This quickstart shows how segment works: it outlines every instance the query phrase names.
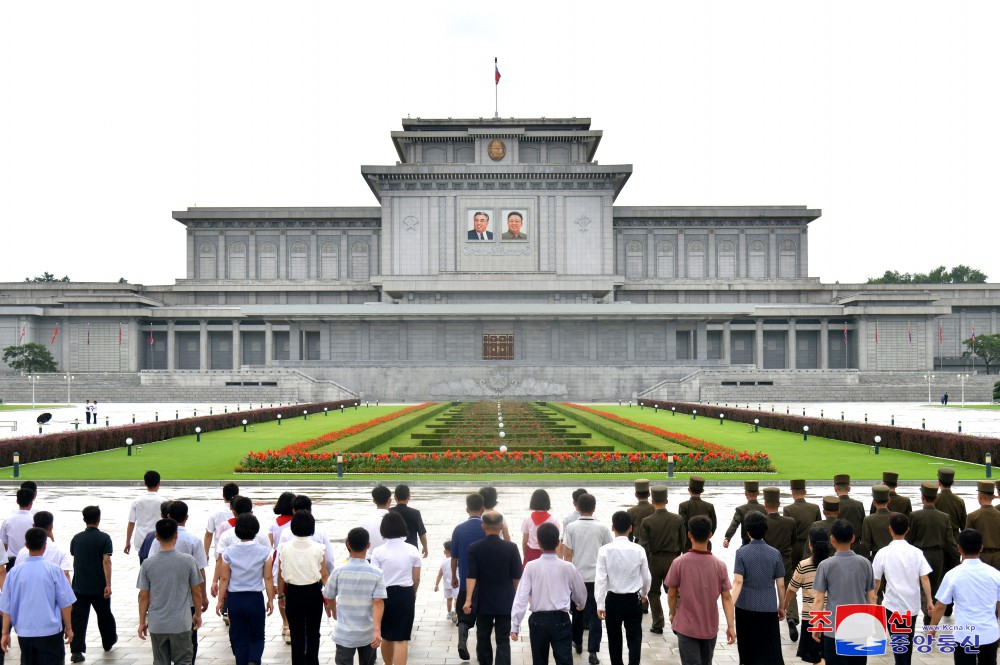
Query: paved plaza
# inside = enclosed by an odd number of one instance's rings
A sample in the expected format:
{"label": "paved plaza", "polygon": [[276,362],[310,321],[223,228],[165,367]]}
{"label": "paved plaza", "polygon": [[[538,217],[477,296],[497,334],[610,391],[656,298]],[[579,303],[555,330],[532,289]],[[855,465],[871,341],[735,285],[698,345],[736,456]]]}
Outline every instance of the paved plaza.
{"label": "paved plaza", "polygon": [[[143,491],[139,486],[93,484],[88,486],[42,483],[35,508],[55,513],[55,539],[67,545],[73,534],[83,528],[79,509],[88,504],[99,504],[103,511],[102,528],[111,534],[116,552],[113,558],[113,609],[118,620],[119,642],[109,654],[101,651],[94,617],[89,624],[87,661],[131,665],[151,663],[151,646],[137,637],[137,557],[121,554],[130,502]],[[441,545],[463,517],[463,495],[477,486],[452,483],[414,483],[412,506],[422,511],[427,528],[431,554],[425,561],[417,600],[416,621],[410,646],[410,662],[414,665],[450,665],[462,662],[456,652],[456,629],[447,618],[442,594],[432,591],[441,556]],[[255,500],[256,512],[265,529],[273,519],[271,507],[280,492],[288,490],[306,493],[312,497],[319,528],[325,529],[333,542],[341,542],[372,508],[367,486],[296,485],[284,484],[263,485],[244,483],[241,492]],[[202,536],[208,515],[222,506],[220,486],[207,486],[203,483],[172,483],[166,478],[161,493],[164,498],[184,499],[190,506],[190,530]],[[233,663],[225,625],[214,613],[214,601],[199,636],[198,664],[219,665]],[[708,487],[705,497],[715,504],[721,525],[713,540],[713,550],[732,568],[736,549],[722,549],[722,535],[735,507],[744,501],[737,487]],[[632,504],[630,481],[624,480],[616,486],[605,483],[587,488],[598,498],[596,518],[609,523],[611,513]],[[668,630],[662,635],[650,634],[648,617],[644,621],[642,663],[678,663],[676,637]],[[515,542],[521,541],[516,529],[527,512],[532,486],[500,486],[500,509],[513,529]],[[291,662],[288,648],[282,643],[280,619],[276,611],[267,621],[268,642],[263,663],[284,665]],[[550,487],[554,514],[561,517],[571,510],[571,487]],[[724,619],[714,662],[722,664],[737,663],[736,646],[725,646]],[[320,663],[333,664],[334,648],[330,638],[331,622],[324,624]],[[514,663],[531,662],[526,640],[512,644]],[[951,657],[938,653],[915,656],[914,663],[951,663]],[[787,628],[782,624],[785,663],[796,663],[795,647],[787,638]],[[956,489],[970,510],[975,509],[974,487],[964,486]],[[813,482],[809,488],[811,500],[833,489]],[[686,494],[672,488],[669,508],[673,511]],[[869,504],[868,487],[856,488],[854,496]],[[902,487],[902,493],[918,503],[916,488]],[[13,492],[9,483],[5,493],[9,509],[14,510]],[[598,658],[607,665],[606,637]],[[871,658],[868,663],[890,663],[892,658]],[[18,662],[16,646],[8,656],[8,662]],[[586,654],[574,657],[576,663],[586,663]],[[527,620],[522,625],[522,635],[527,639]],[[469,648],[474,653],[474,631]]]}

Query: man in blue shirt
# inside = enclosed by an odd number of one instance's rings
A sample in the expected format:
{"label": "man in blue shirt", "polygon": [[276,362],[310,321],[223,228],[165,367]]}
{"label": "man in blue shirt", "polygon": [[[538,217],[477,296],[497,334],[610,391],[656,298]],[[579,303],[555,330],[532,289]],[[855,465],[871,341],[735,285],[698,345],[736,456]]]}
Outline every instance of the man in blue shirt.
{"label": "man in blue shirt", "polygon": [[2,637],[0,644],[4,652],[9,650],[11,642],[10,632],[12,625],[17,634],[22,655],[21,663],[25,665],[48,665],[65,662],[64,634],[67,642],[72,640],[71,608],[76,598],[64,573],[55,565],[42,559],[48,537],[44,530],[32,527],[25,534],[25,544],[29,551],[29,558],[24,564],[17,566],[8,574],[0,601],[0,610],[3,614]]}
{"label": "man in blue shirt", "polygon": [[330,574],[324,593],[328,610],[337,622],[333,637],[336,647],[335,662],[339,665],[347,665],[353,662],[356,652],[359,664],[365,665],[375,662],[377,651],[381,643],[381,622],[387,593],[383,572],[365,559],[370,545],[369,534],[365,529],[358,527],[348,533],[346,544],[350,557],[347,565],[338,567]]}
{"label": "man in blue shirt", "polygon": [[[471,545],[486,537],[481,521],[484,508],[483,496],[475,492],[466,496],[466,510],[469,518],[454,529],[451,540],[452,544],[451,554],[452,586],[459,589],[455,608],[464,607],[466,599],[466,580],[468,576],[469,564],[468,550]],[[468,633],[475,624],[475,614],[458,612],[458,655],[463,660],[469,660],[469,652],[467,646]]]}

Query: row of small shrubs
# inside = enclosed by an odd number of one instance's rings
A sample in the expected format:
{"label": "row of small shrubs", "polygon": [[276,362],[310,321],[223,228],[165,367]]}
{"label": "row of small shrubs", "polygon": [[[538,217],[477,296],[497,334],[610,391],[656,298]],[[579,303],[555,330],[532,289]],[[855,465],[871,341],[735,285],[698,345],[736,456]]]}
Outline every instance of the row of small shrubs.
{"label": "row of small shrubs", "polygon": [[29,436],[0,440],[0,466],[12,466],[14,452],[20,453],[20,463],[37,462],[124,447],[126,438],[132,438],[135,444],[144,444],[194,434],[195,427],[200,427],[203,433],[242,426],[243,419],[252,425],[276,420],[280,413],[284,419],[300,416],[305,409],[310,414],[321,413],[325,407],[332,412],[339,412],[341,408],[356,408],[357,399],[326,402],[322,402],[177,419],[56,433],[40,436]]}
{"label": "row of small shrubs", "polygon": [[638,451],[647,452],[655,452],[663,450],[663,446],[656,446],[646,442],[635,436],[625,433],[621,429],[610,424],[598,417],[588,415],[576,409],[572,410],[558,403],[546,403],[547,407],[558,413],[568,416],[580,422],[589,428],[608,438],[628,446]]}
{"label": "row of small shrubs", "polygon": [[408,429],[414,427],[451,407],[453,403],[443,403],[426,408],[406,417],[400,418],[389,427],[355,444],[343,447],[343,451],[358,453],[367,452],[402,433]]}
{"label": "row of small shrubs", "polygon": [[801,434],[803,426],[809,426],[809,435],[867,445],[874,445],[874,436],[881,436],[880,446],[936,457],[958,460],[978,464],[984,464],[986,452],[990,452],[995,460],[1000,460],[1000,439],[901,427],[781,414],[763,411],[736,409],[693,403],[640,399],[638,403],[645,407],[651,407],[655,404],[667,414],[673,406],[679,412],[690,414],[694,409],[701,416],[718,419],[720,414],[724,414],[727,421],[753,424],[754,420],[759,420],[759,426],[764,428]]}

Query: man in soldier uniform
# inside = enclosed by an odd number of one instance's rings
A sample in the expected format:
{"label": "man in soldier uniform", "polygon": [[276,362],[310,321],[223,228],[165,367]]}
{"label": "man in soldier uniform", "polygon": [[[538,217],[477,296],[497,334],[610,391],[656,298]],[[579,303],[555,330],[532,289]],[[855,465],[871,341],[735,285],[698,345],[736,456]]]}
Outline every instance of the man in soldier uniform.
{"label": "man in soldier uniform", "polygon": [[873,505],[876,509],[875,513],[865,516],[862,529],[862,544],[860,554],[872,561],[878,550],[892,542],[892,536],[889,531],[889,518],[891,511],[887,508],[890,500],[890,491],[887,485],[874,485],[872,489]]}
{"label": "man in soldier uniform", "polygon": [[[957,545],[957,536],[959,531],[967,527],[967,515],[964,501],[953,493],[951,489],[954,481],[955,471],[947,467],[940,467],[938,471],[939,490],[935,503],[935,507],[949,516]],[[958,564],[957,549],[955,559],[956,565]]]}
{"label": "man in soldier uniform", "polygon": [[[824,519],[813,522],[809,527],[808,531],[810,532],[817,527],[821,527],[829,534],[833,524],[839,517],[839,497],[832,495],[828,495],[823,497],[822,506],[822,510]],[[805,557],[811,556],[811,547],[807,539],[803,555]]]}
{"label": "man in soldier uniform", "polygon": [[638,543],[646,550],[652,582],[648,597],[652,622],[650,633],[662,634],[665,621],[660,598],[664,580],[674,559],[680,555],[684,547],[686,535],[686,526],[680,516],[667,510],[667,486],[654,486],[651,490],[654,513],[642,521],[637,538]]}
{"label": "man in soldier uniform", "polygon": [[[699,515],[705,515],[710,519],[713,533],[717,530],[717,520],[714,505],[701,498],[704,488],[705,478],[693,474],[689,479],[688,489],[690,498],[679,505],[678,512],[685,525],[685,529],[690,518]],[[690,550],[692,543],[686,533],[684,551]],[[707,550],[711,551],[711,542],[709,541]]]}
{"label": "man in soldier uniform", "polygon": [[633,527],[630,537],[631,540],[636,541],[638,536],[640,526],[643,519],[654,513],[655,509],[649,502],[650,488],[648,479],[639,479],[634,482],[635,493],[638,503],[626,511],[632,521]]}
{"label": "man in soldier uniform", "polygon": [[[938,489],[937,483],[925,482],[920,486],[922,509],[913,511],[910,517],[910,527],[905,540],[923,551],[925,557],[932,567],[932,571],[929,576],[932,594],[936,594],[946,567],[955,563],[951,558],[951,551],[957,552],[957,544],[948,515],[935,508]],[[927,601],[923,600],[920,607],[926,607]],[[925,615],[924,622],[929,624],[929,617]]]}
{"label": "man in soldier uniform", "polygon": [[977,496],[980,508],[968,514],[967,527],[975,529],[981,533],[983,538],[983,547],[980,558],[983,562],[1000,570],[1000,512],[992,504],[994,496],[994,484],[989,481],[978,481],[977,486],[978,492]]}
{"label": "man in soldier uniform", "polygon": [[[796,537],[792,550],[791,559],[793,573],[796,565],[806,557],[805,552],[810,528],[813,523],[821,519],[821,509],[816,505],[805,501],[806,493],[806,481],[802,479],[792,479],[790,483],[791,494],[793,502],[783,507],[782,511],[784,515],[793,519],[796,526]],[[798,624],[799,619],[797,593],[791,599],[787,606],[786,618],[789,622],[790,627]],[[786,578],[786,590],[790,580]]]}
{"label": "man in soldier uniform", "polygon": [[[850,474],[839,474],[834,477],[834,489],[840,500],[839,507],[839,519],[844,519],[852,523],[856,536],[861,534],[865,514],[863,504],[859,501],[850,497]],[[860,538],[856,537],[851,546],[852,551],[859,554],[861,547]]]}
{"label": "man in soldier uniform", "polygon": [[741,534],[741,544],[746,545],[751,541],[743,526],[743,522],[747,514],[751,512],[764,512],[763,506],[757,501],[759,490],[759,486],[757,481],[744,481],[744,491],[747,502],[742,505],[737,507],[731,522],[725,533],[725,537],[723,543],[724,548],[728,548],[731,539],[739,526]]}
{"label": "man in soldier uniform", "polygon": [[[786,589],[798,561],[792,561],[793,548],[797,539],[796,524],[794,518],[780,515],[780,490],[776,487],[768,487],[763,490],[764,505],[768,527],[763,539],[767,544],[776,549],[781,555],[785,570],[785,579]],[[793,643],[798,640],[797,615],[794,620],[786,616],[789,628],[789,637]]]}
{"label": "man in soldier uniform", "polygon": [[[912,511],[912,507],[910,499],[896,493],[896,488],[898,484],[898,473],[885,470],[882,474],[882,482],[890,489],[888,507],[889,512],[899,512],[909,516]],[[873,501],[871,505],[869,514],[874,514],[876,511],[876,507]]]}

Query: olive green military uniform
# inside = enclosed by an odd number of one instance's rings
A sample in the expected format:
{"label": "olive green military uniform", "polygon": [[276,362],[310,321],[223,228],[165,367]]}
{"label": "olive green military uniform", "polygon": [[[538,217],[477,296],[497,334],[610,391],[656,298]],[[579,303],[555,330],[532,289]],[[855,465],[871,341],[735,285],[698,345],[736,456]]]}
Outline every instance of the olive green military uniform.
{"label": "olive green military uniform", "polygon": [[[869,515],[864,518],[861,537],[861,555],[872,561],[879,549],[888,545],[892,540],[892,535],[889,526],[889,520],[891,513],[887,507],[877,508],[875,513]],[[888,486],[875,484],[872,488],[873,503],[887,504],[890,498],[890,491]],[[877,603],[881,605],[886,584],[884,577],[878,591]]]}
{"label": "olive green military uniform", "polygon": [[[964,501],[958,497],[947,487],[940,487],[935,502],[935,508],[948,514],[956,545],[955,550],[947,557],[951,564],[946,564],[944,572],[959,564],[960,558],[957,549],[957,537],[960,530],[966,528],[967,520],[967,514]],[[952,468],[942,467],[938,470],[939,482],[950,484],[954,481],[955,472]]]}
{"label": "olive green military uniform", "polygon": [[[731,541],[738,527],[740,530],[741,540],[741,544],[746,545],[751,541],[743,526],[745,517],[751,512],[765,513],[763,506],[757,500],[749,500],[748,502],[736,508],[731,523],[725,533],[725,539]],[[744,486],[745,492],[754,493],[758,492],[758,483],[755,481],[745,481]]]}
{"label": "olive green military uniform", "polygon": [[[931,505],[913,512],[910,517],[910,527],[906,537],[907,541],[921,550],[932,568],[929,578],[932,593],[936,593],[947,566],[954,563],[951,558],[951,551],[957,551],[957,544],[948,515]],[[922,483],[921,494],[928,499],[935,498],[938,490],[936,483]]]}
{"label": "olive green military uniform", "polygon": [[[686,534],[686,526],[680,516],[665,509],[659,509],[642,521],[637,538],[640,545],[646,550],[652,582],[648,596],[653,629],[662,629],[665,622],[660,596],[663,585],[671,564],[683,551]],[[654,502],[666,502],[667,487],[658,486],[651,489]]]}
{"label": "olive green military uniform", "polygon": [[[802,499],[795,499],[793,502],[783,507],[782,511],[784,515],[793,519],[795,523],[796,537],[793,545],[791,557],[793,574],[796,565],[807,557],[805,553],[810,527],[813,523],[820,520],[822,515],[819,507]],[[797,593],[788,605],[787,618],[797,622],[799,618]],[[806,490],[805,480],[797,479],[790,481],[790,489],[795,490]],[[790,579],[790,577],[786,577],[786,589]]]}
{"label": "olive green military uniform", "polygon": [[[983,548],[979,558],[985,563],[1000,570],[1000,510],[991,505],[983,505],[978,509],[968,514],[967,527],[975,529],[981,533],[983,538]],[[987,494],[991,497],[994,495],[992,483],[988,481],[979,481],[978,486],[979,492]]]}
{"label": "olive green military uniform", "polygon": [[[697,476],[690,476],[688,489],[693,493],[691,498],[679,504],[678,513],[685,526],[685,540],[684,551],[691,549],[691,542],[686,533],[686,526],[691,517],[702,515],[709,517],[713,534],[717,529],[717,519],[714,505],[700,498],[700,494],[704,489],[704,478]],[[711,552],[711,542],[709,541],[708,548]]]}
{"label": "olive green military uniform", "polygon": [[[638,503],[630,508],[626,511],[632,522],[632,531],[629,537],[633,541],[637,540],[639,529],[643,520],[654,513],[655,509],[648,500],[640,499]],[[649,491],[649,481],[645,479],[639,479],[634,482],[635,491],[637,495],[642,494],[648,495]]]}
{"label": "olive green military uniform", "polygon": [[[822,507],[824,513],[837,513],[839,510],[839,497],[833,495],[823,496]],[[826,531],[828,539],[833,523],[839,518],[839,514],[813,522],[808,529],[810,533],[814,528],[821,527]],[[811,556],[811,545],[807,539],[805,546],[803,556],[807,557]]]}
{"label": "olive green military uniform", "polygon": [[[882,472],[882,478],[883,484],[889,487],[889,497],[888,508],[889,512],[897,512],[902,513],[908,516],[912,513],[912,505],[909,498],[896,493],[895,489],[898,483],[898,473],[892,472]],[[870,507],[869,514],[874,514],[876,509],[873,501]]]}
{"label": "olive green military uniform", "polygon": [[[855,540],[851,547],[852,551],[859,554],[861,553],[861,538],[860,540],[865,513],[863,503],[850,497],[847,493],[839,495],[840,501],[839,519],[843,519],[851,523],[854,529]],[[844,483],[850,485],[850,476],[846,474],[839,474],[834,477],[834,484]]]}
{"label": "olive green military uniform", "polygon": [[[797,538],[797,532],[795,520],[791,517],[783,516],[777,512],[767,512],[767,503],[779,503],[780,490],[775,487],[764,488],[764,498],[768,529],[764,536],[763,540],[781,554],[785,569],[785,583],[788,584],[798,562],[792,559],[793,551]],[[786,616],[787,619],[793,619],[797,622],[797,608],[794,616]]]}

